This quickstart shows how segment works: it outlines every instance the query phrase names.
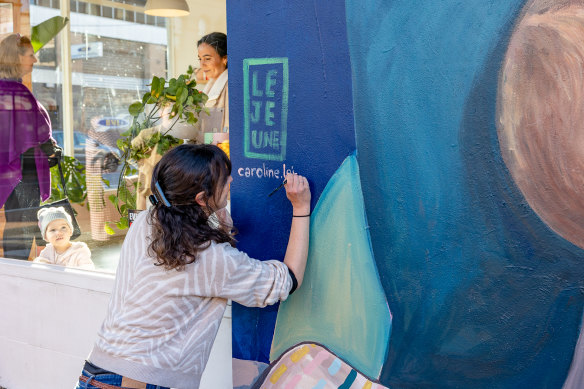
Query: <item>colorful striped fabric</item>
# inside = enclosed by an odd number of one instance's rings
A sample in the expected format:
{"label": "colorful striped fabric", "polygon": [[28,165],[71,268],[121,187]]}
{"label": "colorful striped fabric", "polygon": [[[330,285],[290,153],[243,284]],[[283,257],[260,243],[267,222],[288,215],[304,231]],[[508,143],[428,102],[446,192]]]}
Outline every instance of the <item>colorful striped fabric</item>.
{"label": "colorful striped fabric", "polygon": [[269,367],[265,370],[253,387],[255,389],[358,389],[379,389],[388,388],[369,378],[353,368],[325,347],[314,343],[301,343],[288,350],[277,360],[271,363]]}

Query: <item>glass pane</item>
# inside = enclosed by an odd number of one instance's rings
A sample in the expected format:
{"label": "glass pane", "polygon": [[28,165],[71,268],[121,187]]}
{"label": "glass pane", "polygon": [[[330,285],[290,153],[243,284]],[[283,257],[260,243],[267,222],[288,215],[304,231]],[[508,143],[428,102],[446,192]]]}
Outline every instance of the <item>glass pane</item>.
{"label": "glass pane", "polygon": [[114,12],[114,18],[120,20],[124,20],[124,12],[126,12],[122,9],[115,9]]}
{"label": "glass pane", "polygon": [[87,184],[87,196],[90,207],[91,239],[97,242],[113,241],[109,244],[94,245],[95,249],[108,253],[112,246],[120,245],[121,241],[116,237],[124,233],[119,232],[114,239],[104,232],[104,222],[120,219],[117,211],[108,198],[115,193],[118,184],[121,167],[118,162],[120,152],[116,145],[121,133],[127,130],[131,119],[128,113],[128,106],[134,101],[140,99],[153,75],[166,76],[166,30],[158,27],[139,25],[124,19],[125,11],[120,9],[113,9],[112,15],[115,19],[104,17],[96,18],[98,23],[88,21],[84,15],[71,14],[72,31],[71,36],[74,81],[73,92],[75,132],[86,136],[85,157]]}
{"label": "glass pane", "polygon": [[107,7],[103,6],[102,9],[102,16],[105,18],[112,18],[113,13],[113,9],[111,7]]}
{"label": "glass pane", "polygon": [[97,16],[101,16],[101,6],[96,4],[89,4],[89,14]]}
{"label": "glass pane", "polygon": [[132,11],[125,11],[125,16],[124,16],[126,21],[130,22],[134,22],[135,20],[135,13]]}
{"label": "glass pane", "polygon": [[[135,23],[134,15],[145,21],[145,14],[131,12],[78,1],[75,8],[81,12],[72,12],[70,19],[71,32],[70,36],[73,103],[73,155],[85,168],[86,197],[82,205],[75,203],[82,234],[76,241],[85,242],[90,248],[96,269],[114,271],[117,264],[119,250],[126,230],[117,230],[115,235],[108,235],[105,230],[106,221],[115,221],[120,218],[116,207],[109,201],[109,196],[116,193],[120,175],[120,151],[117,146],[117,141],[130,124],[129,105],[143,96],[153,75],[167,78],[166,53],[167,47],[165,27]],[[39,62],[35,65],[32,77],[33,93],[48,111],[53,126],[53,137],[60,146],[64,146],[63,116],[65,111],[62,98],[61,42],[53,40],[40,50],[37,55]],[[56,14],[50,7],[31,6],[31,18],[34,25]]]}
{"label": "glass pane", "polygon": [[135,20],[137,23],[144,24],[146,19],[146,15],[142,13],[135,13]]}
{"label": "glass pane", "polygon": [[51,0],[38,0],[38,5],[44,7],[51,7]]}

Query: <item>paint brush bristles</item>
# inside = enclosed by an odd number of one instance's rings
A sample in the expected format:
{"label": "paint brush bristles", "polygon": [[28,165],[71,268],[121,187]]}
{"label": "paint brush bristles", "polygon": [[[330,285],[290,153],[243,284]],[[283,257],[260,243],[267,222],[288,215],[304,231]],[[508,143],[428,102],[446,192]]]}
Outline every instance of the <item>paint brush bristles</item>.
{"label": "paint brush bristles", "polygon": [[286,178],[282,183],[283,184],[281,184],[271,192],[268,195],[269,198],[271,196],[283,187],[287,182]]}

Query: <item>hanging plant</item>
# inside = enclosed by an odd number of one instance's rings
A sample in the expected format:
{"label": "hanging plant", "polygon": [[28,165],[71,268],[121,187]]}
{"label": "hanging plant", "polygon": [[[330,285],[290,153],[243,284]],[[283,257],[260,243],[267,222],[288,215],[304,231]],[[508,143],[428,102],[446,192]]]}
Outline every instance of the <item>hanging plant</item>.
{"label": "hanging plant", "polygon": [[[138,173],[137,165],[138,161],[149,157],[153,151],[162,156],[171,148],[184,142],[172,135],[173,128],[178,124],[188,124],[193,126],[197,123],[199,115],[202,111],[208,112],[204,105],[209,97],[196,88],[196,82],[193,77],[194,70],[190,65],[186,73],[167,81],[163,78],[154,76],[150,85],[150,90],[143,95],[141,101],[136,101],[129,106],[129,112],[133,119],[130,127],[117,142],[117,146],[121,151],[122,155],[121,159],[122,165],[118,187],[115,195],[110,195],[109,200],[116,206],[121,218],[115,222],[106,222],[105,229],[108,234],[115,234],[112,224],[121,229],[127,229],[129,225],[128,211],[136,208],[137,182],[128,183],[127,178]],[[134,141],[139,137],[140,142]]]}
{"label": "hanging plant", "polygon": [[[87,196],[86,185],[86,171],[85,166],[76,159],[68,156],[61,156],[61,164],[66,187],[69,200],[74,203],[78,203],[82,205],[89,205],[85,201]],[[62,186],[61,179],[57,165],[50,168],[51,178],[51,193],[49,198],[43,203],[48,203],[60,200],[66,198]]]}

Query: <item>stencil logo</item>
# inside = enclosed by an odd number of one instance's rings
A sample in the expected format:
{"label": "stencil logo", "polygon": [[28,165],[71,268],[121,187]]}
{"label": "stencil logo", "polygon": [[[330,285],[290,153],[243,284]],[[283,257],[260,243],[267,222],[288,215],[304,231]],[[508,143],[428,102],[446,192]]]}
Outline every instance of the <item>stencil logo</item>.
{"label": "stencil logo", "polygon": [[287,58],[252,58],[244,60],[244,153],[245,157],[250,158],[278,161],[284,161],[286,154],[287,122],[289,75]]}

